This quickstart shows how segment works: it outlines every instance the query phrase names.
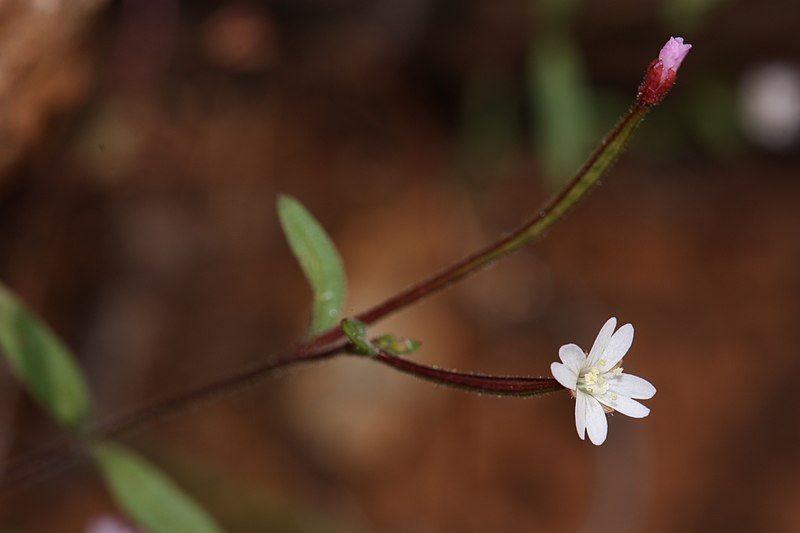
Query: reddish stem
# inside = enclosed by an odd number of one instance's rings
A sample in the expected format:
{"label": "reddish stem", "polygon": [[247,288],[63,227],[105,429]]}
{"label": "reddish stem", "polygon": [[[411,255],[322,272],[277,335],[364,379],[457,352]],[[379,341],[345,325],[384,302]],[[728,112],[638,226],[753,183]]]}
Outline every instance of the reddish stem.
{"label": "reddish stem", "polygon": [[501,396],[533,396],[565,389],[555,379],[547,377],[534,377],[500,376],[452,371],[424,365],[382,352],[371,358],[405,373],[443,385],[452,387],[471,392]]}
{"label": "reddish stem", "polygon": [[[632,123],[637,124],[643,119],[646,108],[636,103],[631,108],[605,137],[588,158],[572,179],[539,210],[536,215],[518,228],[482,249],[453,264],[445,269],[405,289],[359,314],[354,318],[368,325],[415,303],[482,269],[498,259],[540,236],[546,228],[561,215],[559,211],[604,154],[612,143],[630,134],[629,128]],[[344,335],[340,327],[336,326],[298,347],[298,353],[312,353],[342,339]],[[595,180],[589,187],[596,186]],[[527,233],[528,238],[522,242]]]}

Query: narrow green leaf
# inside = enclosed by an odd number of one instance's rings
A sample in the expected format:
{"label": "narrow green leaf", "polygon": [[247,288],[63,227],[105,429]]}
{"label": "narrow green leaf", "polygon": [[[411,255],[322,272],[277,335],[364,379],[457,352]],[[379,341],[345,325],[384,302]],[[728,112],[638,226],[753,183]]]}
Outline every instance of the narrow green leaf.
{"label": "narrow green leaf", "polygon": [[356,353],[363,355],[376,355],[378,352],[377,348],[371,343],[367,336],[367,327],[364,323],[354,319],[344,319],[341,323],[341,328],[352,344]]}
{"label": "narrow green leaf", "polygon": [[309,334],[314,336],[336,325],[342,312],[346,288],[346,279],[341,259],[333,243],[323,228],[299,202],[290,196],[280,195],[277,202],[277,208],[280,222],[288,242],[313,290],[314,300],[311,324]]}
{"label": "narrow green leaf", "polygon": [[88,414],[90,400],[85,378],[70,352],[45,324],[23,306],[9,290],[0,284],[0,348],[8,361],[14,375],[47,410],[61,423],[72,428],[78,427]]}
{"label": "narrow green leaf", "polygon": [[220,528],[209,515],[186,495],[177,485],[158,469],[136,453],[119,444],[105,443],[94,446],[93,452],[103,477],[114,498],[126,515],[140,526],[153,533],[191,533],[222,532]]}

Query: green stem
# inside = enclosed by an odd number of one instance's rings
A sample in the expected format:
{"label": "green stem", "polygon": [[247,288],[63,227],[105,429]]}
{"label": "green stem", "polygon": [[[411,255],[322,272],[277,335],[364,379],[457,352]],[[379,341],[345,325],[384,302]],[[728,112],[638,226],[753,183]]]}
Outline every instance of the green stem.
{"label": "green stem", "polygon": [[[444,270],[406,289],[356,316],[359,321],[370,324],[417,302],[478,271],[504,256],[509,254],[537,239],[592,189],[606,173],[624,150],[632,134],[644,118],[649,108],[635,104],[618,122],[575,175],[560,192],[550,199],[534,217],[516,230],[487,247],[456,263]],[[339,327],[335,327],[299,347],[299,353],[313,352],[343,338],[343,333]]]}

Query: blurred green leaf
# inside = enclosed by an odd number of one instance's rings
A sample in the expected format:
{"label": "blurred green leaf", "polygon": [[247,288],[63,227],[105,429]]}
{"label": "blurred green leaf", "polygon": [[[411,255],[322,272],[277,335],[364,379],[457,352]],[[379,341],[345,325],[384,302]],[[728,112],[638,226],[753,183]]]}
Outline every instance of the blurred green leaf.
{"label": "blurred green leaf", "polygon": [[78,427],[88,414],[90,400],[85,378],[70,352],[45,324],[25,308],[8,289],[0,285],[0,346],[16,378],[21,381],[34,397],[61,423],[72,428]]}
{"label": "blurred green leaf", "polygon": [[177,450],[162,445],[153,450],[152,460],[169,465],[171,478],[184,486],[192,487],[192,495],[201,501],[214,501],[214,516],[230,531],[246,533],[357,533],[370,531],[357,523],[347,510],[339,507],[322,504],[306,504],[270,484],[268,480],[258,480],[245,476],[234,474],[218,462],[208,462],[200,463]]}
{"label": "blurred green leaf", "polygon": [[533,5],[545,18],[551,24],[563,25],[568,23],[574,16],[580,6],[581,0],[534,0]]}
{"label": "blurred green leaf", "polygon": [[286,195],[280,195],[277,202],[277,208],[280,222],[290,247],[298,260],[313,290],[314,300],[311,324],[309,334],[314,336],[336,325],[342,312],[346,288],[346,279],[341,259],[333,243],[323,228],[309,212],[295,199]]}
{"label": "blurred green leaf", "polygon": [[344,319],[341,323],[340,327],[352,344],[356,353],[363,355],[374,355],[378,353],[377,349],[370,341],[367,336],[367,327],[364,323],[354,319]]}
{"label": "blurred green leaf", "polygon": [[110,443],[95,445],[93,452],[105,481],[116,501],[125,514],[142,527],[153,533],[193,533],[222,532],[220,528],[208,514],[194,502],[162,472],[139,455],[121,445]]}
{"label": "blurred green leaf", "polygon": [[584,81],[581,60],[574,43],[566,33],[554,29],[539,36],[532,42],[529,57],[529,78],[531,102],[537,117],[539,153],[542,158],[546,174],[556,184],[560,184],[574,172],[588,154],[594,140],[596,131],[591,96]]}
{"label": "blurred green leaf", "polygon": [[[736,101],[735,86],[723,80],[698,76],[694,81],[693,86],[685,95],[689,104],[680,107],[690,114],[696,132],[709,149],[715,152],[720,156],[728,156],[741,147],[740,127],[738,122]],[[681,131],[681,138],[685,140],[686,136],[685,131]]]}
{"label": "blurred green leaf", "polygon": [[707,17],[711,15],[714,10],[726,0],[669,0],[663,1],[660,5],[662,13],[666,26],[681,33],[691,32],[697,29]]}
{"label": "blurred green leaf", "polygon": [[473,69],[464,81],[461,103],[459,142],[457,157],[458,171],[475,184],[484,184],[492,179],[493,173],[500,172],[510,164],[513,158],[513,152],[521,130],[519,97],[513,80],[501,69],[486,68],[482,67]]}
{"label": "blurred green leaf", "polygon": [[421,346],[421,342],[413,339],[403,338],[399,338],[391,334],[386,334],[375,340],[375,345],[383,351],[396,356],[402,356],[411,354],[417,351]]}

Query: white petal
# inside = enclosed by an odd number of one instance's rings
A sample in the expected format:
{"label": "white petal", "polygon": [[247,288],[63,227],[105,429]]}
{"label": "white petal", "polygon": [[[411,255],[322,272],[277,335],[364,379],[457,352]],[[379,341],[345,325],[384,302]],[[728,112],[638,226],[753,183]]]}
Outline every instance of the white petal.
{"label": "white petal", "polygon": [[599,446],[606,440],[607,432],[607,422],[605,413],[599,401],[590,395],[587,395],[586,423],[587,431],[590,441],[594,444]]}
{"label": "white petal", "polygon": [[576,389],[577,373],[572,370],[567,366],[560,363],[555,362],[551,364],[551,372],[554,378],[563,386],[574,391]]}
{"label": "white petal", "polygon": [[586,356],[582,349],[575,344],[568,344],[562,346],[559,350],[559,357],[563,363],[577,374],[581,369],[586,361]]}
{"label": "white petal", "polygon": [[624,415],[635,418],[643,418],[649,415],[650,409],[639,402],[630,398],[612,393],[608,393],[598,398],[599,401]]}
{"label": "white petal", "polygon": [[605,363],[601,369],[606,370],[611,368],[619,362],[627,353],[633,341],[634,331],[632,324],[625,324],[614,333],[608,343],[605,350],[599,360],[605,360]]}
{"label": "white petal", "polygon": [[599,332],[589,353],[587,367],[595,366],[603,354],[616,326],[616,317],[611,317],[604,325]]}
{"label": "white petal", "polygon": [[650,399],[655,395],[656,389],[651,383],[644,379],[634,375],[628,374],[623,374],[619,376],[609,379],[610,390],[620,395],[636,399]]}
{"label": "white petal", "polygon": [[581,440],[585,440],[586,427],[587,407],[590,396],[582,391],[577,391],[576,394],[575,419],[577,432]]}

